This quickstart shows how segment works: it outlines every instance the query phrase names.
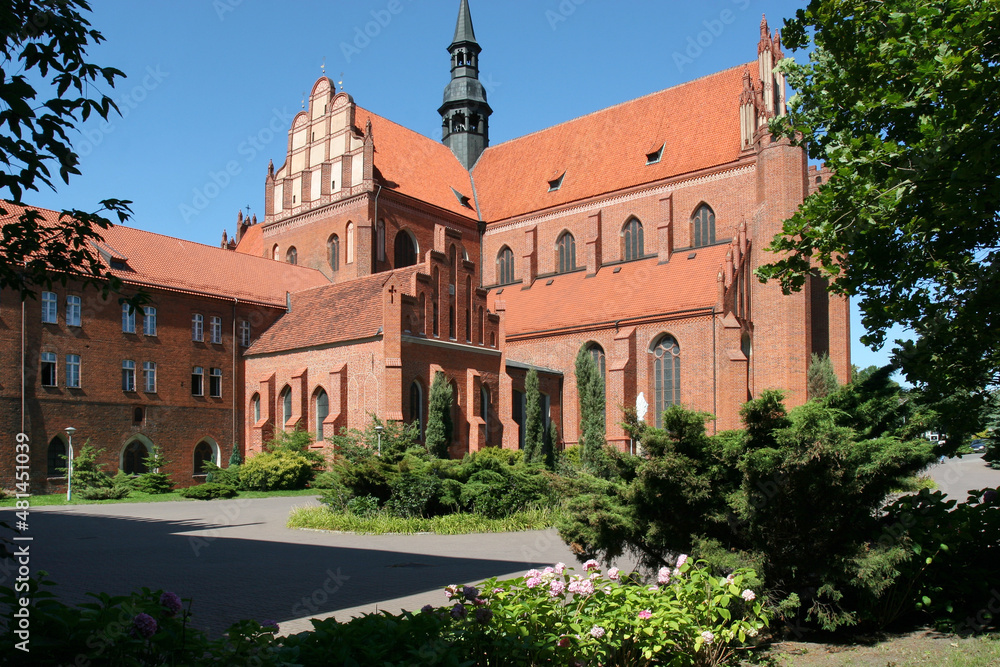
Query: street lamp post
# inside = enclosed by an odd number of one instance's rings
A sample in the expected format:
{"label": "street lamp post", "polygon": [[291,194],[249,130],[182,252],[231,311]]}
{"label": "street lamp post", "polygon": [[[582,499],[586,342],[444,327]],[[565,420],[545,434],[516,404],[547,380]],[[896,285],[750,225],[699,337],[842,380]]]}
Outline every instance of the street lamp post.
{"label": "street lamp post", "polygon": [[378,423],[375,428],[378,438],[378,455],[381,456],[381,437],[384,430],[384,426]]}
{"label": "street lamp post", "polygon": [[76,430],[74,427],[67,427],[65,430],[68,436],[68,447],[67,470],[67,502],[70,502],[72,497],[72,488],[73,456],[73,452],[72,437]]}

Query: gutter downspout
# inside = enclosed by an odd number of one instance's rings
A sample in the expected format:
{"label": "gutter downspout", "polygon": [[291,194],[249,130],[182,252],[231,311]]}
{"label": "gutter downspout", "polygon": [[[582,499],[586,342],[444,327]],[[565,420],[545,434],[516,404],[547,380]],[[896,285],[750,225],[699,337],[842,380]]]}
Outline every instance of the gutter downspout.
{"label": "gutter downspout", "polygon": [[716,311],[713,305],[712,314],[710,321],[710,325],[712,329],[713,373],[713,435],[718,433],[717,414],[718,396],[717,379],[717,346],[716,339],[717,335],[716,318]]}

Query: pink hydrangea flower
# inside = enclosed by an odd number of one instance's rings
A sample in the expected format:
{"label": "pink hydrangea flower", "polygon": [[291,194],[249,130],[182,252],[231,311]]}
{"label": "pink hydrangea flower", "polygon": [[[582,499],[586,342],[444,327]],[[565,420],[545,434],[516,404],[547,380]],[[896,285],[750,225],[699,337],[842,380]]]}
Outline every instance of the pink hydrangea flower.
{"label": "pink hydrangea flower", "polygon": [[651,618],[652,614],[650,610],[646,609],[645,609],[641,611],[640,611],[638,615],[639,619],[644,620]]}
{"label": "pink hydrangea flower", "polygon": [[670,568],[666,567],[661,567],[658,573],[658,583],[664,585],[669,583],[671,578],[671,572]]}
{"label": "pink hydrangea flower", "polygon": [[591,628],[590,632],[591,636],[597,639],[602,638],[606,633],[605,629],[596,625]]}
{"label": "pink hydrangea flower", "polygon": [[546,567],[543,572],[545,574],[550,575],[555,573],[555,571],[553,567]]}
{"label": "pink hydrangea flower", "polygon": [[566,585],[563,581],[555,580],[550,583],[550,597],[557,597],[563,595],[566,589]]}
{"label": "pink hydrangea flower", "polygon": [[537,576],[534,576],[527,579],[526,584],[526,588],[532,589],[540,585],[542,582],[541,578]]}
{"label": "pink hydrangea flower", "polygon": [[654,592],[659,591],[659,587],[654,585],[652,585],[648,587],[648,589],[649,591]]}
{"label": "pink hydrangea flower", "polygon": [[555,565],[554,569],[555,573],[560,575],[564,573],[566,567],[565,563],[561,562],[560,562]]}
{"label": "pink hydrangea flower", "polygon": [[504,589],[497,587],[492,590],[492,593],[495,594],[503,593],[504,591]]}
{"label": "pink hydrangea flower", "polygon": [[713,644],[715,637],[713,633],[709,631],[705,631],[700,634],[703,639],[705,644],[708,645]]}
{"label": "pink hydrangea flower", "polygon": [[731,584],[733,583],[735,579],[735,575],[731,573],[727,576],[725,580],[727,584]]}
{"label": "pink hydrangea flower", "polygon": [[682,554],[678,557],[676,565],[677,568],[681,568],[686,563],[688,559],[688,555],[684,554]]}
{"label": "pink hydrangea flower", "polygon": [[742,592],[741,596],[744,600],[748,602],[753,601],[756,597],[755,593],[751,589],[747,589]]}
{"label": "pink hydrangea flower", "polygon": [[458,585],[450,585],[445,588],[445,592],[446,598],[451,599],[458,594]]}
{"label": "pink hydrangea flower", "polygon": [[569,646],[571,642],[570,637],[563,635],[558,641],[558,647],[565,648]]}
{"label": "pink hydrangea flower", "polygon": [[434,607],[430,604],[426,604],[421,608],[421,612],[425,614],[428,614],[433,612],[434,611]]}
{"label": "pink hydrangea flower", "polygon": [[585,571],[598,570],[599,568],[599,564],[595,559],[591,559],[586,561],[583,566]]}
{"label": "pink hydrangea flower", "polygon": [[619,568],[613,567],[608,570],[607,575],[610,580],[615,581],[620,581],[620,572]]}
{"label": "pink hydrangea flower", "polygon": [[592,595],[595,590],[594,584],[592,580],[587,579],[580,582],[578,588],[580,594],[585,595]]}
{"label": "pink hydrangea flower", "polygon": [[532,569],[525,573],[524,578],[527,579],[536,578],[540,578],[542,573],[536,569]]}
{"label": "pink hydrangea flower", "polygon": [[460,603],[456,603],[453,607],[451,611],[451,616],[457,620],[465,619],[468,614],[468,610],[464,605]]}

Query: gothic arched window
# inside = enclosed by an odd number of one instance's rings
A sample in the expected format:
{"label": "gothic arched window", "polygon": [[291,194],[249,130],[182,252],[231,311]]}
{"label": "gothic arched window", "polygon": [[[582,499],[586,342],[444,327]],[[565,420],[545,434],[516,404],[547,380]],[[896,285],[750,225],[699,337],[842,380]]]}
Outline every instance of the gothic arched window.
{"label": "gothic arched window", "polygon": [[514,282],[514,258],[512,250],[505,245],[498,254],[497,259],[497,270],[498,284],[508,284]]}
{"label": "gothic arched window", "polygon": [[316,420],[315,424],[316,440],[321,441],[325,439],[324,426],[324,422],[329,414],[329,398],[325,390],[320,389],[317,393],[314,402],[315,416]]}
{"label": "gothic arched window", "polygon": [[215,463],[215,458],[212,446],[208,442],[202,441],[196,445],[194,452],[194,475],[202,475],[206,474],[205,465],[206,461]]}
{"label": "gothic arched window", "polygon": [[624,226],[622,232],[623,247],[622,256],[624,261],[629,261],[638,259],[642,257],[644,253],[643,230],[642,222],[635,218],[631,218]]}
{"label": "gothic arched window", "polygon": [[346,249],[346,263],[351,265],[354,261],[354,227],[353,222],[349,222],[347,226],[346,237],[347,248]]}
{"label": "gothic arched window", "polygon": [[339,270],[340,258],[340,244],[339,237],[335,234],[328,239],[328,260],[332,271],[336,272]]}
{"label": "gothic arched window", "polygon": [[394,268],[398,269],[401,268],[411,266],[417,263],[417,253],[416,246],[412,237],[408,231],[404,230],[400,230],[396,235],[394,243]]}
{"label": "gothic arched window", "polygon": [[47,477],[60,477],[66,474],[59,469],[65,469],[67,465],[66,445],[59,437],[55,437],[49,442],[47,453]]}
{"label": "gothic arched window", "polygon": [[606,379],[606,359],[604,350],[598,343],[591,343],[587,346],[587,350],[593,359],[603,381]]}
{"label": "gothic arched window", "polygon": [[557,241],[558,273],[565,273],[574,270],[576,261],[575,252],[575,240],[572,234],[567,231],[562,234]]}
{"label": "gothic arched window", "polygon": [[409,398],[410,402],[410,424],[417,424],[419,436],[422,440],[423,434],[423,394],[420,382],[415,380],[411,385]]}
{"label": "gothic arched window", "polygon": [[289,248],[286,254],[286,259],[287,263],[295,265],[297,262],[297,251],[294,246]]}
{"label": "gothic arched window", "polygon": [[706,204],[702,204],[696,211],[692,219],[692,247],[700,247],[714,244],[716,240],[715,227],[715,215],[713,210]]}
{"label": "gothic arched window", "polygon": [[655,417],[655,424],[657,428],[662,427],[662,414],[670,405],[680,405],[680,350],[677,342],[671,335],[663,335],[650,352],[653,358],[653,386]]}
{"label": "gothic arched window", "polygon": [[285,425],[289,421],[292,415],[292,393],[290,387],[285,387],[281,394],[282,406],[281,423],[280,425],[283,429]]}

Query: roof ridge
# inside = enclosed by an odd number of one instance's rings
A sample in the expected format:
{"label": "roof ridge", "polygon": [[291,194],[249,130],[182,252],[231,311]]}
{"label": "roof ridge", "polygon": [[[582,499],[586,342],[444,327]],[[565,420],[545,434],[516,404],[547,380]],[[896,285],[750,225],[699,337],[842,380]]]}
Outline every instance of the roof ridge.
{"label": "roof ridge", "polygon": [[528,134],[519,136],[497,144],[489,145],[483,154],[497,148],[523,140],[571,123],[607,112],[671,91],[711,78],[717,77],[734,70],[756,64],[756,62],[747,62],[709,74],[656,91],[651,92],[632,99],[617,103],[588,113],[535,131]]}

